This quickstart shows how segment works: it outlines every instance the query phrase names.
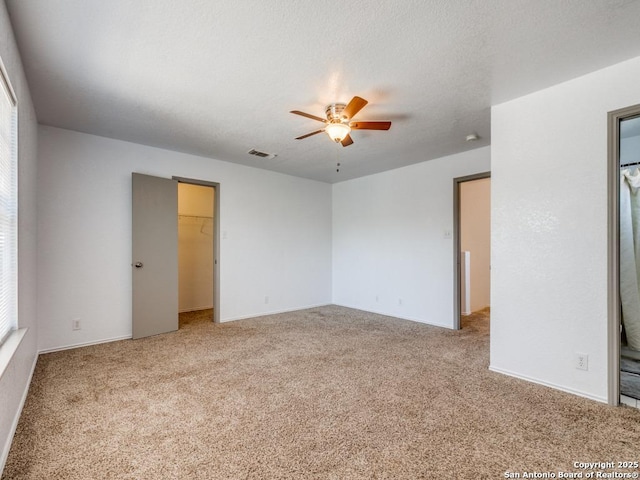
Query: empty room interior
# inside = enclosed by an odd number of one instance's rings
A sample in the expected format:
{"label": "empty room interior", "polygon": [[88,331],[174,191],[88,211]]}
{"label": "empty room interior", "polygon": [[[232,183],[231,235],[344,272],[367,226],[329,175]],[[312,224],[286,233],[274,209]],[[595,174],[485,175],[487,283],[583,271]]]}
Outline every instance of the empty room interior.
{"label": "empty room interior", "polygon": [[0,478],[4,479],[523,478],[603,478],[640,473],[640,219],[640,0],[562,1],[340,2],[113,0],[2,0],[0,8]]}

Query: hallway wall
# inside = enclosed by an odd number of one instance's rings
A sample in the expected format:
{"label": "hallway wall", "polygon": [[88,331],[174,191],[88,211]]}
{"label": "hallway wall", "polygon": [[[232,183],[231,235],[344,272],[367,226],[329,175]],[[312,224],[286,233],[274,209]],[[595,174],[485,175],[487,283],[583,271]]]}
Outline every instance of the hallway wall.
{"label": "hallway wall", "polygon": [[470,277],[470,299],[472,312],[490,306],[490,291],[491,275],[490,254],[491,232],[491,178],[486,178],[460,183],[460,221],[461,229],[460,233],[461,251],[470,251],[470,264],[471,268]]}

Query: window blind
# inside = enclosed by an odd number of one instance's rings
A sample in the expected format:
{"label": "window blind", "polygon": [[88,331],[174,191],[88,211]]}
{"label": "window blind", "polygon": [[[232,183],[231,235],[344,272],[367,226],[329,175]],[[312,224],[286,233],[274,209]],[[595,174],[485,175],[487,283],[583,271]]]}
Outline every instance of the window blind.
{"label": "window blind", "polygon": [[0,344],[4,341],[12,329],[17,328],[17,115],[16,102],[3,69],[0,68],[0,232]]}

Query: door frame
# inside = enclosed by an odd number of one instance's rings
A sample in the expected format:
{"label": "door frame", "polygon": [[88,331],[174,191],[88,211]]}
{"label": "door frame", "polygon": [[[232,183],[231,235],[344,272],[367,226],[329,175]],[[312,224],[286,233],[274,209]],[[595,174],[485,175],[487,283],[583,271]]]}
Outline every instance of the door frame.
{"label": "door frame", "polygon": [[640,104],[639,104],[608,112],[608,162],[607,166],[608,176],[608,272],[607,280],[608,286],[608,326],[607,330],[608,356],[608,404],[614,406],[620,405],[620,333],[621,327],[620,304],[620,288],[619,265],[620,260],[619,243],[619,231],[620,227],[619,210],[620,182],[620,163],[619,159],[620,151],[619,147],[620,121],[632,117],[640,116]]}
{"label": "door frame", "polygon": [[459,177],[453,179],[453,214],[454,218],[453,227],[454,263],[454,273],[453,277],[454,285],[454,329],[460,330],[460,308],[461,292],[460,275],[461,255],[460,216],[460,184],[466,182],[487,178],[491,178],[491,172],[487,171],[475,174]]}
{"label": "door frame", "polygon": [[172,178],[179,183],[189,184],[210,187],[214,187],[214,247],[214,256],[213,277],[214,285],[213,298],[214,302],[213,309],[213,323],[220,323],[220,234],[220,183],[183,177],[173,176]]}

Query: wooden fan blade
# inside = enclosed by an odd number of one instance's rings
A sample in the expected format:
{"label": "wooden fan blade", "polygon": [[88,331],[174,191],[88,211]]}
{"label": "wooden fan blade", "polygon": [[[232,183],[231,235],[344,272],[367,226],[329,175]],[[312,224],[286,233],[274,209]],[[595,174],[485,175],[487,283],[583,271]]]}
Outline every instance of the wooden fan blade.
{"label": "wooden fan blade", "polygon": [[342,115],[346,116],[346,118],[350,119],[354,116],[366,105],[367,105],[368,101],[358,96],[354,96],[353,98],[345,108],[342,112]]}
{"label": "wooden fan blade", "polygon": [[341,141],[342,146],[345,147],[346,147],[354,143],[350,135],[348,133],[345,138]]}
{"label": "wooden fan blade", "polygon": [[324,129],[322,129],[311,133],[309,133],[305,135],[298,137],[296,137],[296,140],[303,139],[311,136],[320,133],[324,132]]}
{"label": "wooden fan blade", "polygon": [[385,130],[389,130],[390,126],[391,126],[391,122],[376,121],[370,122],[362,121],[364,122],[354,122],[350,123],[350,127],[353,129]]}
{"label": "wooden fan blade", "polygon": [[289,112],[295,114],[299,115],[312,119],[325,123],[327,123],[327,120],[320,117],[309,114],[304,112],[298,111],[291,111]]}

